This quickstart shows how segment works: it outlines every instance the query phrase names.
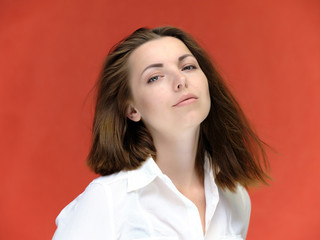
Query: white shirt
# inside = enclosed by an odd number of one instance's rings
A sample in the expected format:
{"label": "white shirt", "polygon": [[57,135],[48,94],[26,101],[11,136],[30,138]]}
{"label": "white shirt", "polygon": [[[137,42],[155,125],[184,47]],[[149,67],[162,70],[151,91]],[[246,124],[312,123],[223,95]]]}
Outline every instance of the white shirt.
{"label": "white shirt", "polygon": [[248,228],[251,208],[249,195],[244,188],[238,185],[236,193],[221,190],[215,183],[212,170],[207,159],[204,166],[205,170],[204,182],[206,203],[205,224],[205,233],[204,237],[200,216],[197,208],[194,203],[180,193],[169,178],[163,174],[153,159],[149,158],[137,170],[123,171],[107,176],[100,177],[92,181],[84,192],[63,209],[56,220],[57,229],[53,237],[54,240],[131,240],[138,239],[142,240],[163,239],[167,240],[236,239],[245,239]]}

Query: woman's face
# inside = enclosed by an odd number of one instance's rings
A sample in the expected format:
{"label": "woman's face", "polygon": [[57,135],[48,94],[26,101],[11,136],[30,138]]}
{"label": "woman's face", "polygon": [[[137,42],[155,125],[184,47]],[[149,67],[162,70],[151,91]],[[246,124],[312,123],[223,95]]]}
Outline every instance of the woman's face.
{"label": "woman's face", "polygon": [[144,43],[133,51],[129,58],[129,83],[132,94],[132,98],[127,114],[130,119],[134,121],[142,120],[153,136],[158,133],[165,134],[177,134],[182,131],[192,128],[198,128],[201,122],[207,117],[210,107],[210,98],[207,79],[200,67],[196,59],[182,41],[173,37],[164,37]]}

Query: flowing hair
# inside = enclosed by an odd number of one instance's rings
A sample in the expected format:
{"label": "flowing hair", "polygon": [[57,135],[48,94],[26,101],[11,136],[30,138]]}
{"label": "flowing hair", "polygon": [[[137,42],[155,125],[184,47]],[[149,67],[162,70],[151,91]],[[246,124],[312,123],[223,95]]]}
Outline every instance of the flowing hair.
{"label": "flowing hair", "polygon": [[266,144],[256,135],[236,100],[227,87],[225,82],[215,68],[207,53],[201,48],[191,36],[180,29],[173,27],[161,27],[153,29],[140,28],[114,46],[109,52],[100,77],[97,82],[96,87],[97,92],[95,112],[92,133],[92,144],[88,159],[88,164],[97,174],[107,175],[124,170],[130,170],[138,168],[150,155],[156,159],[157,153],[151,135],[142,121],[134,122],[127,118],[126,113],[128,103],[132,98],[129,86],[128,61],[130,54],[137,48],[146,42],[164,37],[173,37],[182,41],[198,61],[200,67],[207,77],[211,102],[211,106],[208,116],[201,124],[196,160],[196,166],[199,173],[203,173],[204,158],[208,157],[214,172],[217,185],[224,189],[234,191],[238,183],[245,187],[261,182],[267,184],[268,175],[265,173],[269,166],[265,148]]}

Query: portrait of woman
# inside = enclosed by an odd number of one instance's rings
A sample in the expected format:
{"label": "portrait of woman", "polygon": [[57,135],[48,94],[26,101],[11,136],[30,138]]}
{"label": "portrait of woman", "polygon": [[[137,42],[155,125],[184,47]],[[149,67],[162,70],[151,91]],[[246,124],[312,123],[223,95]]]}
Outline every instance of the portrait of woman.
{"label": "portrait of woman", "polygon": [[82,193],[62,210],[56,220],[57,229],[52,239],[106,239],[110,240],[155,239],[245,239],[249,225],[251,205],[247,189],[258,183],[266,184],[268,179],[266,171],[268,164],[264,143],[252,129],[246,117],[206,52],[189,34],[175,27],[159,27],[154,29],[140,28],[114,46],[109,53],[96,86],[96,102],[92,133],[92,144],[88,159],[88,166],[101,176],[92,181]]}
{"label": "portrait of woman", "polygon": [[319,214],[320,190],[319,186],[320,152],[320,80],[320,1],[314,0],[268,1],[174,1],[170,0],[154,1],[51,1],[30,0],[24,1],[0,1],[0,108],[1,198],[0,239],[41,240],[45,239],[64,240],[136,240],[160,239],[199,240],[244,239],[249,240],[320,239]]}

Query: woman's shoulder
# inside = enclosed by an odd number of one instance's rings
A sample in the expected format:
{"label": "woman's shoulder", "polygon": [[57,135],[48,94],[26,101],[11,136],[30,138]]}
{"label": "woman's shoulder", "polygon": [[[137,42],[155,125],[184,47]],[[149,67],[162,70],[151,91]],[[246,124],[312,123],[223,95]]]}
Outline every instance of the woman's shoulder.
{"label": "woman's shoulder", "polygon": [[[113,229],[114,205],[116,199],[120,200],[121,196],[125,196],[127,184],[126,183],[126,172],[121,172],[110,175],[98,177],[92,181],[80,195],[79,195],[62,210],[56,219],[57,230],[56,231],[53,239],[99,239],[103,236],[108,236]],[[108,229],[109,233],[105,232],[105,226],[109,226]]]}
{"label": "woman's shoulder", "polygon": [[76,205],[90,205],[97,206],[98,201],[102,199],[103,206],[105,206],[106,200],[108,198],[110,198],[111,191],[113,196],[117,193],[126,192],[127,172],[121,171],[122,172],[115,173],[110,175],[98,177],[91,181],[82,193],[81,193],[70,203],[67,206],[63,211],[68,208],[72,208]]}
{"label": "woman's shoulder", "polygon": [[220,193],[224,199],[226,201],[231,205],[233,209],[236,209],[239,216],[246,217],[250,216],[251,208],[251,204],[250,197],[246,189],[242,185],[238,184],[237,185],[235,191],[225,190],[220,191]]}
{"label": "woman's shoulder", "polygon": [[207,234],[208,239],[246,239],[249,224],[251,208],[250,198],[247,191],[244,187],[239,184],[238,183],[234,192],[228,189],[223,189],[219,187],[219,202],[214,215],[211,221],[211,224]]}
{"label": "woman's shoulder", "polygon": [[87,188],[94,187],[94,186],[99,185],[104,188],[113,188],[123,184],[127,182],[128,174],[128,172],[126,171],[119,171],[121,172],[114,173],[110,175],[102,176],[96,178],[89,184]]}
{"label": "woman's shoulder", "polygon": [[105,176],[101,176],[96,178],[90,182],[83,192],[74,199],[73,202],[78,203],[86,203],[91,204],[91,201],[98,201],[99,199],[108,198],[112,191],[112,195],[119,193],[119,194],[124,193],[126,192],[127,184],[127,172],[123,171],[120,172]]}
{"label": "woman's shoulder", "polygon": [[223,190],[219,191],[220,193],[220,197],[222,201],[226,211],[228,212],[229,220],[229,221],[235,229],[241,229],[241,235],[245,238],[248,228],[250,219],[251,209],[251,203],[249,195],[246,189],[241,185],[239,184],[238,183],[234,192],[229,190]]}

